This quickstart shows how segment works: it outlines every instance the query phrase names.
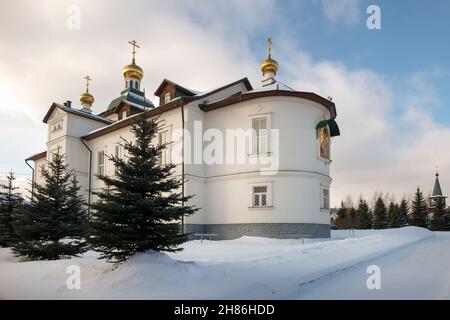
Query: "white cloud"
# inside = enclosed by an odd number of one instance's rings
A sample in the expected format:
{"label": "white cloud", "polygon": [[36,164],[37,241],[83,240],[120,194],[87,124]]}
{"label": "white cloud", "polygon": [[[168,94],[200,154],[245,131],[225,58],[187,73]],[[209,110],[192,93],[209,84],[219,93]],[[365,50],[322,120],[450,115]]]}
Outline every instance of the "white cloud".
{"label": "white cloud", "polygon": [[360,0],[322,0],[323,11],[325,15],[331,22],[336,23],[342,23],[346,25],[352,25],[356,24],[361,16],[362,11],[361,2]]}

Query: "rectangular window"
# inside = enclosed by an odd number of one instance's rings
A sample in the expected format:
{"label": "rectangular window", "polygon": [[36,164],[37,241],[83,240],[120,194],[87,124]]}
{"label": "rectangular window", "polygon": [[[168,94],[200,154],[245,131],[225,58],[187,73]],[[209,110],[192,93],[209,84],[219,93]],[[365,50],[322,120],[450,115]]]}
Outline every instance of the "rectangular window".
{"label": "rectangular window", "polygon": [[169,101],[170,103],[171,98],[171,94],[170,92],[166,92],[164,96],[164,104],[168,103]]}
{"label": "rectangular window", "polygon": [[321,209],[324,209],[329,210],[330,208],[330,194],[329,189],[323,188],[322,187],[321,205]]}
{"label": "rectangular window", "polygon": [[[115,150],[114,154],[116,158],[122,159],[123,157],[123,147],[120,145],[115,145]],[[118,173],[117,168],[116,166],[115,168],[115,174],[117,174]]]}
{"label": "rectangular window", "polygon": [[269,205],[269,201],[268,186],[253,186],[253,207],[268,207]]}
{"label": "rectangular window", "polygon": [[100,175],[104,175],[105,173],[105,153],[102,149],[101,151],[98,151],[97,156],[97,174]]}
{"label": "rectangular window", "polygon": [[268,122],[266,117],[262,118],[256,118],[252,119],[252,127],[254,136],[253,139],[253,154],[264,154],[268,152],[268,127],[267,122]]}
{"label": "rectangular window", "polygon": [[[159,164],[161,165],[165,165],[169,163],[169,146],[165,146],[167,147],[162,150],[161,151],[161,156],[160,154]],[[166,130],[158,133],[158,144],[161,145],[168,143],[169,143],[169,132],[170,131]]]}
{"label": "rectangular window", "polygon": [[54,132],[61,130],[63,127],[63,120],[61,120],[59,121],[53,125],[52,125],[51,129],[52,127],[51,131]]}
{"label": "rectangular window", "polygon": [[122,119],[125,119],[127,116],[127,111],[126,110],[122,112]]}

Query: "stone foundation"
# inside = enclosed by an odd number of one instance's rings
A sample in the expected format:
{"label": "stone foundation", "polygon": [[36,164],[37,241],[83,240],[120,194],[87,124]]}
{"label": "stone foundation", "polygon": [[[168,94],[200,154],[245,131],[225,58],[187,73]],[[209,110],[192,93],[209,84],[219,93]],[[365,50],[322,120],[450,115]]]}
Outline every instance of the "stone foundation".
{"label": "stone foundation", "polygon": [[330,238],[330,225],[326,224],[308,224],[304,223],[290,224],[282,224],[269,223],[265,224],[185,224],[185,232],[189,234],[189,239],[198,239],[199,237],[194,234],[216,234],[219,236],[211,238],[214,240],[230,240],[239,238],[243,236],[263,237],[281,239],[298,239],[302,237],[302,235],[306,238]]}

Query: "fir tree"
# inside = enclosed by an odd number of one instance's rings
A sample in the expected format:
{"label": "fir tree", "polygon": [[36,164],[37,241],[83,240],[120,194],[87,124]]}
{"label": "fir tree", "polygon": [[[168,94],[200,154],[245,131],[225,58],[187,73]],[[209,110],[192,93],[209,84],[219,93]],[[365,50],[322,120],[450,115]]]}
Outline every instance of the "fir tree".
{"label": "fir tree", "polygon": [[183,217],[194,213],[198,209],[184,204],[191,198],[178,193],[183,183],[178,179],[173,177],[172,172],[176,165],[159,165],[159,158],[162,151],[168,144],[156,145],[151,143],[157,134],[158,124],[155,120],[147,121],[141,117],[132,127],[131,131],[136,136],[136,142],[132,143],[124,140],[122,145],[129,155],[126,160],[113,156],[109,157],[116,168],[116,176],[97,176],[107,187],[102,191],[95,194],[100,198],[93,206],[92,218],[90,222],[90,241],[93,248],[101,253],[101,257],[111,262],[123,262],[136,253],[150,250],[171,252],[181,250],[177,247],[187,240],[187,234],[183,233],[180,222]]}
{"label": "fir tree", "polygon": [[427,222],[428,218],[427,207],[425,199],[420,189],[418,187],[412,202],[411,211],[411,225],[424,228],[427,228]]}
{"label": "fir tree", "polygon": [[45,181],[42,185],[34,184],[35,193],[30,205],[25,206],[17,216],[14,226],[19,239],[13,246],[13,252],[18,256],[33,260],[55,260],[67,257],[79,255],[87,250],[86,242],[82,239],[83,229],[86,224],[86,213],[84,201],[78,194],[79,189],[76,178],[68,170],[68,165],[64,165],[64,155],[54,154],[52,162],[48,163],[48,168],[42,167],[41,173]]}
{"label": "fir tree", "polygon": [[371,229],[372,227],[372,218],[370,210],[368,205],[366,201],[361,199],[359,203],[358,209],[358,214],[360,221],[360,229]]}
{"label": "fir tree", "polygon": [[17,237],[13,228],[13,222],[21,204],[22,200],[19,193],[15,191],[19,188],[14,186],[14,180],[16,179],[12,171],[11,171],[7,177],[7,184],[1,184],[0,187],[4,191],[0,193],[3,199],[0,202],[0,247],[8,247],[17,241]]}
{"label": "fir tree", "polygon": [[347,228],[347,209],[343,201],[341,201],[341,206],[336,212],[335,225],[337,229],[343,229]]}
{"label": "fir tree", "polygon": [[447,212],[445,207],[445,203],[443,199],[438,199],[436,203],[436,207],[434,208],[432,213],[430,214],[429,225],[429,229],[435,231],[445,231],[447,228]]}
{"label": "fir tree", "polygon": [[390,228],[400,228],[399,210],[399,206],[398,205],[391,202],[389,206],[388,213],[389,220],[390,224]]}
{"label": "fir tree", "polygon": [[373,228],[376,229],[387,229],[389,226],[389,221],[385,204],[382,198],[381,197],[376,201],[375,206],[373,212]]}
{"label": "fir tree", "polygon": [[400,204],[399,209],[398,207],[399,226],[402,228],[408,226],[409,214],[409,210],[408,201],[407,203],[406,199],[403,199]]}

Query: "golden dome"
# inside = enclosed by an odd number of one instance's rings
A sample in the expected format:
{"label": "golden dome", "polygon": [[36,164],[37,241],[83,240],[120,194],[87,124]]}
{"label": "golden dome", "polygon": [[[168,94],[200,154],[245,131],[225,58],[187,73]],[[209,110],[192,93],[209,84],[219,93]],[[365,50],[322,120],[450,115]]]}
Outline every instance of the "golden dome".
{"label": "golden dome", "polygon": [[134,63],[131,63],[123,68],[123,74],[126,79],[131,78],[135,78],[139,80],[141,80],[142,79],[144,74],[142,69]]}
{"label": "golden dome", "polygon": [[266,72],[271,72],[275,74],[277,73],[279,66],[276,60],[274,60],[269,57],[269,58],[263,61],[261,65],[261,70],[263,74],[268,73]]}
{"label": "golden dome", "polygon": [[94,98],[90,93],[86,92],[80,95],[80,101],[82,105],[92,105],[94,102]]}

